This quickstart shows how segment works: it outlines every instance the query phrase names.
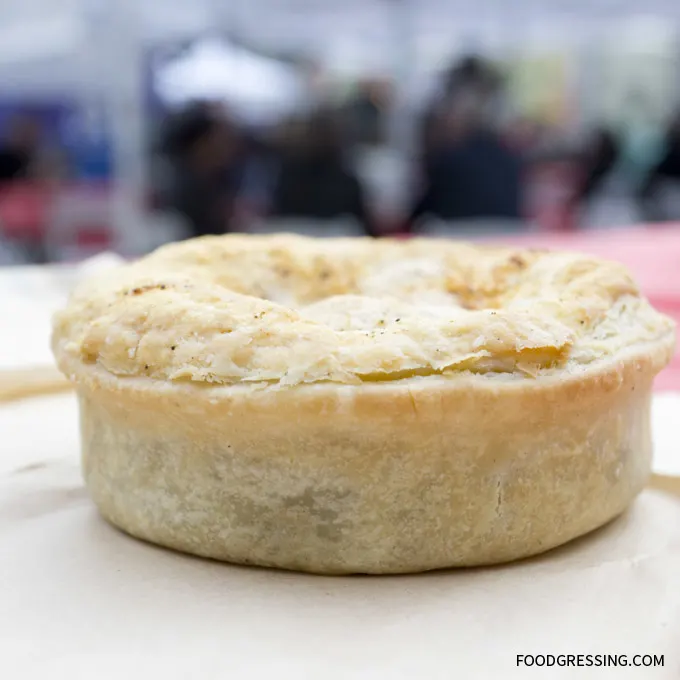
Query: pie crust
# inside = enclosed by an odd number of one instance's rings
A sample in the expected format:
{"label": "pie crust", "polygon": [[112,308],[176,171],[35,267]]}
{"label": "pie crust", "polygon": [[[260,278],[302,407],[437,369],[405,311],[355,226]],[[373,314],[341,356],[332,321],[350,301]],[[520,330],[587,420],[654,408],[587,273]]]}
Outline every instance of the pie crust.
{"label": "pie crust", "polygon": [[84,474],[93,499],[105,518],[131,535],[175,549],[222,560],[322,573],[395,573],[505,562],[543,552],[603,525],[624,510],[645,485],[651,470],[650,402],[653,377],[670,361],[675,345],[674,323],[650,307],[623,266],[579,254],[480,246],[443,240],[312,239],[290,235],[230,236],[204,238],[166,246],[147,257],[83,283],[54,320],[53,348],[60,368],[75,385],[80,399]]}

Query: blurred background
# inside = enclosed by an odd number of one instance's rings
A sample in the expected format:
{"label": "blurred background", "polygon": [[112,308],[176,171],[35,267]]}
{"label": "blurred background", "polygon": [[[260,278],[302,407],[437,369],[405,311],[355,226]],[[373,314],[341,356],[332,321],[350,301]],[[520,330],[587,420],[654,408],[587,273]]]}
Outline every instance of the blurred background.
{"label": "blurred background", "polygon": [[494,0],[227,0],[5,0],[0,6],[0,263],[74,262],[106,249],[137,257],[165,242],[208,233],[289,230],[314,234],[448,234],[461,236],[613,230],[640,223],[648,230],[670,230],[680,217],[680,4],[667,0]]}

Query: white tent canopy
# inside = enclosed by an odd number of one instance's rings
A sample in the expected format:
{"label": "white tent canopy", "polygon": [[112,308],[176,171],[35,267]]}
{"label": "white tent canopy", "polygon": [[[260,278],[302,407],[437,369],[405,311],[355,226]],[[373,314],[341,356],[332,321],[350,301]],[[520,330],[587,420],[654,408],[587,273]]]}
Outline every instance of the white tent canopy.
{"label": "white tent canopy", "polygon": [[260,56],[226,43],[214,40],[206,40],[198,43],[187,53],[173,63],[161,68],[156,77],[156,91],[168,105],[180,105],[192,100],[201,99],[223,100],[227,103],[234,114],[248,120],[264,123],[293,111],[303,97],[303,87],[299,77],[289,68],[277,61]]}

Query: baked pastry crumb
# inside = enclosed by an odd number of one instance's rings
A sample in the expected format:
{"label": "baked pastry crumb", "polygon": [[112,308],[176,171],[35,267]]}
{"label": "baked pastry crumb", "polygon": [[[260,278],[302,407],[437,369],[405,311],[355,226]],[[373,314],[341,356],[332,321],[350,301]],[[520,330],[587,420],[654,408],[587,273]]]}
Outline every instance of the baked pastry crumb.
{"label": "baked pastry crumb", "polygon": [[653,340],[672,330],[671,321],[652,310],[623,266],[576,254],[524,251],[427,240],[377,242],[363,239],[316,240],[293,236],[248,237],[232,235],[167,246],[151,256],[78,288],[67,309],[56,316],[55,337],[61,351],[86,362],[96,362],[114,375],[223,384],[263,382],[289,385],[326,381],[355,384],[365,381],[401,379],[409,375],[451,374],[466,371],[532,378],[558,371],[575,370],[633,344]]}

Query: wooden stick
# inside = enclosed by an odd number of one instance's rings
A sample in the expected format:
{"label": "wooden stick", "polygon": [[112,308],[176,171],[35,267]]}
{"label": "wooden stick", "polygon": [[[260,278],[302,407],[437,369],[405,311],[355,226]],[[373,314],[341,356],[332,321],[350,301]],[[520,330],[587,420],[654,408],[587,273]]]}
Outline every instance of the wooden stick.
{"label": "wooden stick", "polygon": [[649,484],[651,488],[657,489],[667,493],[673,494],[680,497],[680,477],[655,474],[653,474]]}
{"label": "wooden stick", "polygon": [[42,367],[38,368],[9,371],[0,371],[0,403],[12,401],[26,398],[63,392],[71,389],[71,385],[63,375],[54,367]]}

